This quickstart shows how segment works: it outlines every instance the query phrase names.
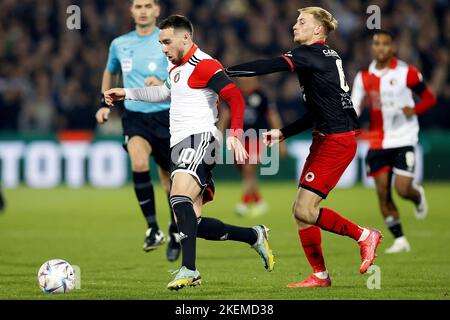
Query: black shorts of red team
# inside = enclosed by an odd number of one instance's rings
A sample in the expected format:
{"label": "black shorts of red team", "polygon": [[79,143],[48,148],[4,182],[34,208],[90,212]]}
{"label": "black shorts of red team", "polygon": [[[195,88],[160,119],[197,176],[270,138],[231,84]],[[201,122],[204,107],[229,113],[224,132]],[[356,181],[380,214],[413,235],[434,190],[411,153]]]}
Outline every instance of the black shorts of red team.
{"label": "black shorts of red team", "polygon": [[213,200],[215,191],[214,182],[212,176],[212,171],[215,166],[217,161],[216,157],[220,146],[217,140],[211,132],[205,132],[203,133],[193,134],[183,140],[171,148],[171,178],[173,182],[174,173],[183,172],[190,174],[195,178],[202,188],[201,192],[203,199],[203,204]]}
{"label": "black shorts of red team", "polygon": [[327,134],[317,131],[313,131],[313,140],[310,148],[310,152],[306,160],[299,182],[299,187],[306,189],[315,193],[325,199],[329,193],[337,184],[348,166],[352,161],[356,153],[357,145],[356,137],[360,130],[358,130],[348,132],[331,134]]}
{"label": "black shorts of red team", "polygon": [[169,111],[163,111],[148,113],[137,112],[125,110],[122,116],[122,122],[124,141],[123,147],[128,152],[127,144],[130,139],[135,136],[139,136],[147,140],[152,147],[152,156],[157,164],[165,171],[169,171],[170,167],[170,142],[169,119]]}
{"label": "black shorts of red team", "polygon": [[410,177],[414,177],[415,167],[415,150],[413,146],[406,146],[404,147],[386,149],[370,149],[367,154],[366,161],[366,170],[368,176],[376,176],[384,172],[393,171],[394,174]]}

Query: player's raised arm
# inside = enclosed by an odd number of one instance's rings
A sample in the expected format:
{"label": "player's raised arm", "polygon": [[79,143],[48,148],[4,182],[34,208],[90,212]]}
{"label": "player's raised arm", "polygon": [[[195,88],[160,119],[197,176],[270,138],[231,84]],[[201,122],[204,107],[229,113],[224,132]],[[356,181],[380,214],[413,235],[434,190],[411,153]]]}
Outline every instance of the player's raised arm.
{"label": "player's raised arm", "polygon": [[249,62],[229,67],[225,70],[227,74],[231,77],[250,77],[267,74],[278,72],[292,71],[291,63],[290,63],[289,59],[284,56],[268,59],[262,59]]}

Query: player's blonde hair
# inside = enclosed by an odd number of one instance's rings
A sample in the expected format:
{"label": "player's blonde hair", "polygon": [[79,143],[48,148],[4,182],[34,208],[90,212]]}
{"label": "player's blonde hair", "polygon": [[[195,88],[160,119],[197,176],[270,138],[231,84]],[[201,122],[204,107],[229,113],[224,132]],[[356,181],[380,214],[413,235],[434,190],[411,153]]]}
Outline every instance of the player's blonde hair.
{"label": "player's blonde hair", "polygon": [[328,36],[330,32],[331,32],[337,29],[338,25],[338,21],[333,17],[331,13],[324,9],[320,7],[305,7],[297,10],[301,13],[308,13],[313,15],[316,20],[320,22],[324,26],[325,30],[325,35]]}

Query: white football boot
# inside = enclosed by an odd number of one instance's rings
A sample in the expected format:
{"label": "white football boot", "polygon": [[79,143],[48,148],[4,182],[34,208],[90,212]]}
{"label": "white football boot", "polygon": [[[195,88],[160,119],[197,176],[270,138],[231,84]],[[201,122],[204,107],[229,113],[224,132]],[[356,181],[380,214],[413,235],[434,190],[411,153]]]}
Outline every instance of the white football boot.
{"label": "white football boot", "polygon": [[403,237],[396,238],[392,246],[385,250],[385,253],[390,254],[405,252],[407,252],[411,251],[411,247],[405,236],[401,236]]}

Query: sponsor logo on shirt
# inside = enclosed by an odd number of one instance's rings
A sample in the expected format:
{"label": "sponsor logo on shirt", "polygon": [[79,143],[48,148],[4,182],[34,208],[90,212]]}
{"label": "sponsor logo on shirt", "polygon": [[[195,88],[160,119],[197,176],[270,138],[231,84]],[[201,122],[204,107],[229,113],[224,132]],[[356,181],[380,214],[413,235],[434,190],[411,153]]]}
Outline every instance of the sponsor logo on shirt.
{"label": "sponsor logo on shirt", "polygon": [[332,49],[325,49],[324,51],[323,49],[323,54],[328,57],[332,56],[339,57],[339,56],[336,51],[335,51]]}

